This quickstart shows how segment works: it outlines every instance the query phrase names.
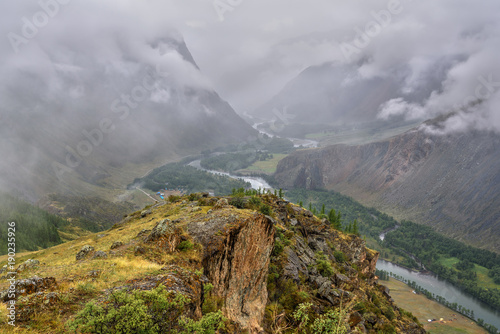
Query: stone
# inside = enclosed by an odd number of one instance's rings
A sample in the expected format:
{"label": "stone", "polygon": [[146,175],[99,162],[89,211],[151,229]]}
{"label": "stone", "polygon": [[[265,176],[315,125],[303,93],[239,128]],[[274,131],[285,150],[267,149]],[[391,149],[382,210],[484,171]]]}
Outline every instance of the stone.
{"label": "stone", "polygon": [[103,258],[107,258],[109,256],[103,251],[99,251],[95,252],[92,258],[93,259]]}
{"label": "stone", "polygon": [[228,200],[226,198],[222,198],[220,199],[219,199],[212,209],[212,211],[219,210],[224,208],[228,208],[231,207],[229,204]]}
{"label": "stone", "polygon": [[145,229],[142,230],[138,233],[136,237],[143,237],[149,233],[151,232],[151,230]]}
{"label": "stone", "polygon": [[146,251],[143,247],[139,246],[136,246],[134,251],[134,255],[138,256],[139,255],[145,254],[146,252]]}
{"label": "stone", "polygon": [[356,312],[351,313],[349,319],[349,323],[350,327],[354,327],[356,326],[363,321],[363,319],[362,315],[358,312],[354,311]]}
{"label": "stone", "polygon": [[[229,319],[235,322],[243,329],[252,334],[262,331],[260,326],[264,317],[264,312],[268,297],[267,290],[267,279],[271,252],[274,244],[275,230],[272,221],[263,215],[257,214],[243,221],[238,220],[230,224],[231,228],[227,229],[220,235],[214,235],[210,238],[201,238],[196,241],[203,243],[204,251],[202,262],[205,274],[214,287],[212,293],[224,300],[223,314]],[[219,229],[208,230],[214,232]]]}
{"label": "stone", "polygon": [[115,249],[120,247],[124,245],[123,242],[119,241],[114,241],[110,248],[111,249]]}
{"label": "stone", "polygon": [[81,250],[76,254],[76,261],[81,260],[87,257],[90,253],[94,252],[94,247],[93,247],[89,245],[84,245]]}
{"label": "stone", "polygon": [[87,275],[87,277],[93,278],[97,278],[101,273],[103,271],[99,270],[91,270]]}
{"label": "stone", "polygon": [[[15,286],[15,293],[16,297],[20,296],[24,296],[32,294],[56,287],[57,285],[55,277],[49,277],[41,278],[37,276],[34,276],[26,279],[16,280],[14,284]],[[5,302],[9,300],[7,291],[3,291],[0,295],[1,300]]]}
{"label": "stone", "polygon": [[152,214],[152,210],[148,209],[147,210],[143,210],[141,213],[141,218],[143,218],[147,216],[148,215]]}
{"label": "stone", "polygon": [[37,260],[32,259],[28,259],[23,263],[16,269],[17,272],[21,272],[27,269],[29,269],[37,266],[41,263]]}

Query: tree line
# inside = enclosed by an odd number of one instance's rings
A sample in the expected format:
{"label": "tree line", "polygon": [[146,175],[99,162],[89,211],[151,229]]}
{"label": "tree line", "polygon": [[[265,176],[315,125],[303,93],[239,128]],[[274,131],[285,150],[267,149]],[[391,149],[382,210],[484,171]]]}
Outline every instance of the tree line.
{"label": "tree line", "polygon": [[0,254],[7,254],[8,245],[8,222],[15,222],[15,236],[16,252],[27,251],[32,251],[53,246],[62,243],[57,229],[63,227],[69,224],[66,220],[45,211],[22,200],[6,194],[0,194]]}

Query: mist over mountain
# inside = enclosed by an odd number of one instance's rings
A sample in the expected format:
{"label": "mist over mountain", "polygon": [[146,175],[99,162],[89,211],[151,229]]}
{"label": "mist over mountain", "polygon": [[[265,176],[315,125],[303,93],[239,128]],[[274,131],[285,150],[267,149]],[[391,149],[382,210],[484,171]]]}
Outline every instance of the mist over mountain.
{"label": "mist over mountain", "polygon": [[[105,13],[111,14],[111,9],[102,10],[93,22],[80,19],[77,12],[65,13],[55,17],[47,26],[46,30],[58,30],[54,36],[40,29],[38,37],[25,43],[15,37],[10,40],[12,49],[3,52],[0,85],[0,155],[0,183],[4,189],[16,189],[33,201],[47,192],[69,191],[86,194],[93,186],[115,188],[121,185],[107,179],[125,168],[176,158],[215,146],[244,140],[255,133],[216,92],[200,71],[180,34],[166,24],[153,27],[143,18],[138,20],[126,12],[121,20],[107,20]],[[32,23],[28,22],[23,29],[39,29]],[[91,10],[93,5],[77,7]],[[60,7],[59,11],[76,9]]]}
{"label": "mist over mountain", "polygon": [[[379,107],[385,105],[388,101],[395,100],[403,96],[405,100],[416,104],[423,103],[430,97],[432,93],[443,89],[442,83],[453,64],[460,61],[462,57],[458,56],[439,59],[422,74],[420,79],[422,83],[412,90],[404,89],[405,82],[412,71],[410,66],[395,66],[382,76],[363,78],[357,71],[368,63],[368,61],[344,65],[332,63],[328,63],[307,68],[291,81],[274,97],[262,106],[255,110],[254,115],[264,119],[276,118],[275,111],[286,111],[287,122],[294,123],[309,123],[356,124],[372,122],[381,118]],[[394,118],[388,121],[386,116],[386,122],[395,122]],[[400,115],[399,120],[404,119]]]}

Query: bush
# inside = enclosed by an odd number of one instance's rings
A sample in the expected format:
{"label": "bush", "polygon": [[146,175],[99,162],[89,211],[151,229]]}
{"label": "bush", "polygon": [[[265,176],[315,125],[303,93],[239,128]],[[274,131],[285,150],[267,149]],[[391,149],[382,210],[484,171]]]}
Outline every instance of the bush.
{"label": "bush", "polygon": [[270,216],[272,213],[271,207],[267,204],[262,204],[259,209],[259,212],[265,215],[266,215]]}
{"label": "bush", "polygon": [[87,333],[141,333],[146,334],[169,333],[179,333],[183,334],[194,333],[200,333],[212,334],[218,329],[224,328],[225,319],[220,311],[203,316],[198,322],[181,316],[186,305],[190,300],[182,294],[176,294],[165,291],[165,287],[161,285],[152,290],[136,290],[132,292],[121,290],[110,295],[106,303],[101,305],[91,302],[86,304],[84,309],[77,314],[75,318],[66,323],[67,328],[72,332]]}
{"label": "bush", "polygon": [[234,197],[229,200],[229,204],[239,209],[243,209],[245,205],[243,198],[239,197]]}
{"label": "bush", "polygon": [[180,242],[178,246],[177,247],[178,250],[182,251],[186,251],[191,250],[194,246],[194,245],[191,241],[187,240],[185,241]]}
{"label": "bush", "polygon": [[316,267],[318,271],[322,276],[326,277],[330,277],[334,274],[334,270],[329,260],[323,253],[324,252],[319,252],[316,257]]}
{"label": "bush", "polygon": [[261,201],[258,197],[254,196],[252,196],[249,201],[252,206],[255,207],[259,208],[260,207],[262,202]]}
{"label": "bush", "polygon": [[180,325],[185,328],[184,334],[214,334],[217,330],[221,329],[225,329],[225,323],[227,320],[223,315],[221,309],[220,311],[209,313],[202,317],[199,321],[195,321],[189,318],[183,317],[179,320]]}
{"label": "bush", "polygon": [[162,285],[157,288],[149,291],[143,291],[137,290],[130,293],[124,290],[112,293],[108,299],[108,303],[101,305],[96,304],[92,302],[86,304],[84,309],[77,314],[74,320],[68,321],[67,326],[73,332],[93,333],[155,333],[170,332],[176,328],[176,321],[189,301],[190,300],[181,294],[174,295],[166,292]]}
{"label": "bush", "polygon": [[170,203],[174,203],[179,201],[181,197],[176,195],[170,195],[169,197],[168,195],[168,200]]}
{"label": "bush", "polygon": [[284,248],[284,246],[280,239],[276,239],[275,242],[272,252],[273,257],[274,256],[277,256],[281,254],[283,252]]}
{"label": "bush", "polygon": [[188,195],[188,200],[191,201],[195,201],[199,200],[201,196],[200,195],[199,193],[192,193]]}
{"label": "bush", "polygon": [[341,307],[335,310],[330,310],[324,314],[316,318],[311,325],[310,319],[312,303],[301,303],[297,308],[293,315],[294,319],[298,322],[298,326],[297,333],[309,333],[320,334],[339,333],[337,334],[347,333],[349,327],[346,321],[347,311]]}
{"label": "bush", "polygon": [[343,252],[339,251],[335,251],[334,254],[334,256],[338,263],[339,262],[344,262],[348,259],[347,258]]}

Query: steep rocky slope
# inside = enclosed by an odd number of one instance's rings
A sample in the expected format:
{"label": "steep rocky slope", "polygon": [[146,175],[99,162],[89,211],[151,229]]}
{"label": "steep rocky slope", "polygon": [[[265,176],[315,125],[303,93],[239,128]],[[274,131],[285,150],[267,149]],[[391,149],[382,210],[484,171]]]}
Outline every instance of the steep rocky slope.
{"label": "steep rocky slope", "polygon": [[[45,333],[64,333],[71,326],[85,332],[98,332],[99,327],[112,331],[120,326],[129,326],[128,332],[133,333],[147,322],[150,332],[191,333],[195,330],[215,330],[219,333],[292,333],[299,329],[301,333],[327,333],[326,329],[318,330],[321,325],[335,325],[338,318],[341,326],[355,333],[425,333],[422,328],[411,315],[395,306],[387,289],[377,283],[374,273],[378,253],[366,248],[363,239],[333,230],[328,221],[318,219],[311,212],[271,195],[247,197],[215,198],[202,194],[193,194],[134,213],[106,232],[89,236],[39,252],[18,255],[17,262],[27,261],[20,266],[15,284],[17,297],[16,332]],[[115,318],[113,314],[125,314],[132,304],[134,311],[127,316]],[[0,282],[0,290],[6,289],[8,284],[4,275]],[[1,331],[12,332],[12,328],[3,322]],[[3,292],[0,296],[4,301],[11,299]],[[0,259],[2,265],[7,261],[5,257]],[[162,308],[155,307],[161,301]],[[4,303],[1,312],[6,312]]]}
{"label": "steep rocky slope", "polygon": [[411,131],[384,141],[357,146],[336,145],[316,150],[306,150],[295,153],[280,162],[275,176],[280,185],[285,188],[301,187],[311,189],[328,188],[353,197],[364,204],[373,205],[399,218],[404,218],[431,225],[441,232],[474,245],[500,251],[500,193],[498,189],[500,185],[500,136],[492,133],[478,132],[459,133],[447,135],[432,135],[422,129]]}

